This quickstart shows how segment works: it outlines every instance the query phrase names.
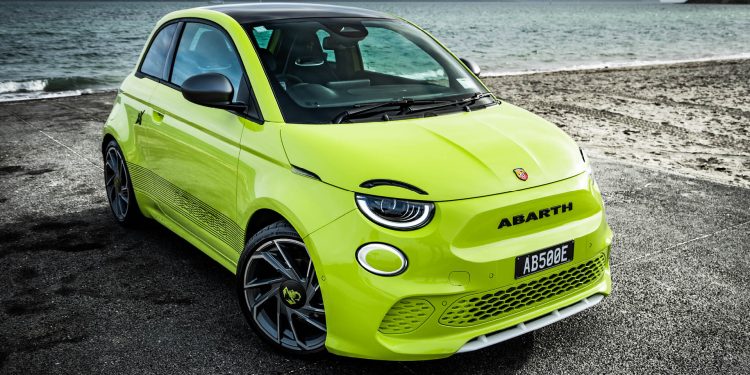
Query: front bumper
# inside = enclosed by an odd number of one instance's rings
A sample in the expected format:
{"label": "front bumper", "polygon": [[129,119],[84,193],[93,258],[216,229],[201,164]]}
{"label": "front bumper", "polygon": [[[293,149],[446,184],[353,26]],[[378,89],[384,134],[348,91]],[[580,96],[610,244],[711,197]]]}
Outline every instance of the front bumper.
{"label": "front bumper", "polygon": [[[414,231],[402,232],[385,229],[369,221],[357,209],[306,237],[305,241],[315,262],[324,299],[328,332],[326,344],[329,351],[339,355],[386,360],[417,360],[447,357],[488,335],[513,327],[565,308],[595,295],[608,295],[611,290],[609,255],[612,234],[606,222],[601,196],[596,185],[588,175],[584,174],[563,181],[532,189],[480,198],[437,203],[435,217],[428,226]],[[404,273],[393,277],[377,276],[363,269],[355,259],[355,251],[362,245],[371,242],[387,243],[403,251],[410,265]],[[516,280],[514,276],[515,260],[518,256],[571,240],[576,241],[573,261]],[[575,209],[567,214],[502,229],[497,228],[500,218],[572,201]]]}

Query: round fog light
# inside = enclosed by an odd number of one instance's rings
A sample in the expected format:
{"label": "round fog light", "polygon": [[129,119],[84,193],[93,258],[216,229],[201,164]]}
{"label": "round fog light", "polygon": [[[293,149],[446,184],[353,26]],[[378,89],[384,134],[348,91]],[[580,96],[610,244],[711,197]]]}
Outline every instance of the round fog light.
{"label": "round fog light", "polygon": [[382,276],[393,276],[401,274],[406,270],[408,263],[406,256],[401,251],[394,247],[383,243],[371,243],[363,246],[358,249],[356,255],[356,259],[361,266],[368,271],[374,274]]}

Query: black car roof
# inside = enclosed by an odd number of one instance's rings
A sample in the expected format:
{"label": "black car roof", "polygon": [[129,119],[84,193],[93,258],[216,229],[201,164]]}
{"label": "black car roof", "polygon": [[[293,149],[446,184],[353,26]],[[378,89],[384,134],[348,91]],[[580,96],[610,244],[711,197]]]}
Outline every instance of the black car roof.
{"label": "black car roof", "polygon": [[387,14],[375,11],[360,8],[331,5],[300,3],[248,3],[244,4],[233,4],[210,6],[204,8],[224,13],[235,19],[239,24],[254,23],[273,20],[311,18],[385,18],[392,19],[393,17]]}

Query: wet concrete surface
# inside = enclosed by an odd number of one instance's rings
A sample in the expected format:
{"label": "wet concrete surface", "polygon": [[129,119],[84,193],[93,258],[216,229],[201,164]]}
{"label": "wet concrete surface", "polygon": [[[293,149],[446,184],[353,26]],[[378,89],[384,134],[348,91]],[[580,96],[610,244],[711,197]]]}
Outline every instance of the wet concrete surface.
{"label": "wet concrete surface", "polygon": [[595,173],[603,192],[615,237],[612,259],[614,294],[595,307],[544,329],[481,351],[430,362],[377,362],[330,356],[303,360],[276,353],[261,342],[243,320],[234,293],[232,275],[205,255],[158,224],[128,230],[116,225],[106,204],[99,160],[100,128],[111,107],[112,93],[53,100],[0,104],[0,373],[249,373],[372,373],[441,374],[474,373],[745,373],[750,365],[750,190],[641,167],[611,159],[595,158]]}

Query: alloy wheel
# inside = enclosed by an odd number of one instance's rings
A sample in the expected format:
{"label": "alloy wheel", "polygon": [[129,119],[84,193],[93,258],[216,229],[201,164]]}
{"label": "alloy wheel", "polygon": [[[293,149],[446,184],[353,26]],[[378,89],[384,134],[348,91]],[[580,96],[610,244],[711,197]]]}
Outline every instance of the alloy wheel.
{"label": "alloy wheel", "polygon": [[106,190],[109,202],[113,213],[119,221],[124,221],[127,216],[131,195],[129,187],[128,175],[126,169],[124,159],[118,149],[114,147],[108,147],[105,159],[105,165],[104,170]]}
{"label": "alloy wheel", "polygon": [[277,344],[287,349],[298,351],[317,351],[325,345],[326,331],[325,315],[320,287],[312,261],[303,242],[288,238],[277,238],[262,243],[249,259],[243,278],[244,298],[252,318],[261,332]]}

